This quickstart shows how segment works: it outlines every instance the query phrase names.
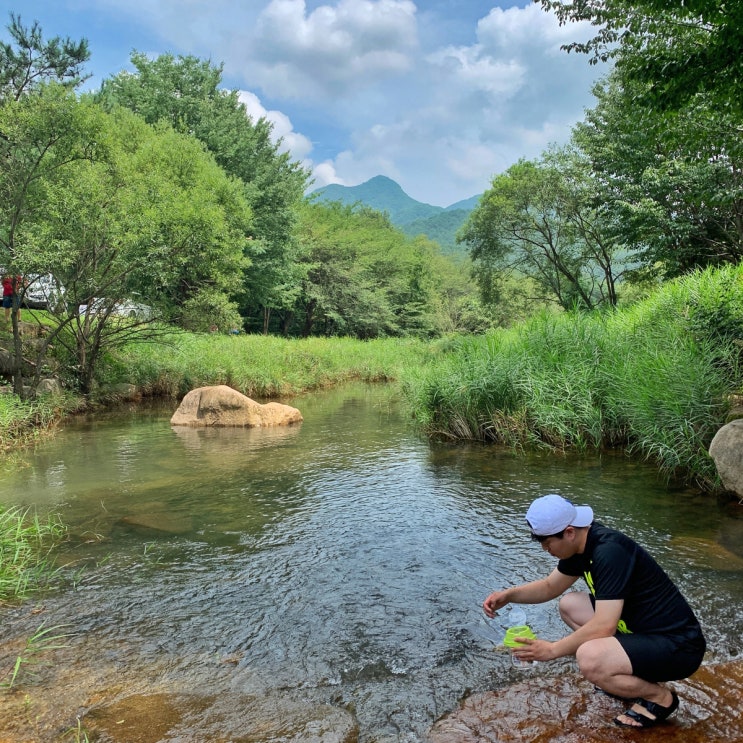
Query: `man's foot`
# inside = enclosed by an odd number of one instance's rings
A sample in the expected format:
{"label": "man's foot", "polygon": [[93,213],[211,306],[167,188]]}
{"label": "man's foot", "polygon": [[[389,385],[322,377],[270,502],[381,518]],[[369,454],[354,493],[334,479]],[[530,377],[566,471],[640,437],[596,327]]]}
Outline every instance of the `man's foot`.
{"label": "man's foot", "polygon": [[623,714],[614,719],[614,723],[622,727],[629,727],[644,728],[651,727],[665,720],[678,709],[679,703],[679,699],[676,693],[671,691],[672,700],[669,706],[664,706],[641,698],[637,699],[630,709],[626,710]]}

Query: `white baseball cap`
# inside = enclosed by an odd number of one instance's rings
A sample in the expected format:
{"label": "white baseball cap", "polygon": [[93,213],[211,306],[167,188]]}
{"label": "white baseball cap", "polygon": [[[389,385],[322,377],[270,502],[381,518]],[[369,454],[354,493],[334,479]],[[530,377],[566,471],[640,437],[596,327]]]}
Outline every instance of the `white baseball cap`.
{"label": "white baseball cap", "polygon": [[593,509],[588,506],[575,506],[569,501],[557,494],[549,494],[536,499],[530,506],[526,515],[526,519],[534,534],[540,536],[548,536],[560,533],[569,526],[580,527],[589,526],[593,520]]}

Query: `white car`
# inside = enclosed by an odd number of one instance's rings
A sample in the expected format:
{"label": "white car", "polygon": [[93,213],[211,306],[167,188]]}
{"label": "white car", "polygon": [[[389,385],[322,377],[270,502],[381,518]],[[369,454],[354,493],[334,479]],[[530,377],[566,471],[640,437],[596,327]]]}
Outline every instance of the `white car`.
{"label": "white car", "polygon": [[104,298],[94,298],[90,305],[84,304],[79,306],[79,315],[85,315],[89,313],[94,315],[99,314],[106,314],[106,316],[113,316],[124,317],[141,321],[148,321],[154,319],[155,313],[152,307],[142,303],[127,299],[119,300],[115,300]]}
{"label": "white car", "polygon": [[50,274],[38,275],[30,274],[25,277],[25,286],[22,297],[22,302],[24,306],[33,309],[48,309],[54,311],[63,305],[65,293],[64,287],[56,281],[54,277]]}

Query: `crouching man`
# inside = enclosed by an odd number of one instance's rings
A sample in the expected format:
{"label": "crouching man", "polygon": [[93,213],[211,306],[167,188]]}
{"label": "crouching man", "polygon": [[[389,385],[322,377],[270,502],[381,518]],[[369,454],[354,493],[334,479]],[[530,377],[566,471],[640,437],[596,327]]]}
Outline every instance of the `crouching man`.
{"label": "crouching man", "polygon": [[[542,603],[563,595],[559,603],[560,616],[573,632],[555,642],[524,638],[523,645],[512,652],[520,659],[526,661],[543,661],[575,655],[581,673],[599,689],[610,695],[628,701],[628,709],[613,720],[618,726],[646,728],[666,720],[679,706],[678,696],[660,682],[686,678],[695,672],[701,664],[706,647],[705,639],[696,616],[676,586],[651,556],[628,536],[593,520],[593,510],[587,506],[575,506],[559,495],[552,494],[537,498],[525,514],[533,537],[550,554],[558,559],[557,567],[546,578],[491,593],[482,605],[489,618],[508,603]],[[566,592],[580,576],[584,578],[590,592]]]}

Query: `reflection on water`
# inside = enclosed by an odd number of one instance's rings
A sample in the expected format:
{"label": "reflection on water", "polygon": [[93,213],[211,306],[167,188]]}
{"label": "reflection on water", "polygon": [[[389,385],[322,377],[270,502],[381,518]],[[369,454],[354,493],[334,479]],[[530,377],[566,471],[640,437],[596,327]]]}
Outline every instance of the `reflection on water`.
{"label": "reflection on water", "polygon": [[[713,659],[742,653],[743,522],[731,519],[715,501],[694,492],[664,488],[652,468],[619,455],[565,457],[542,454],[520,455],[492,447],[428,443],[413,432],[387,389],[361,386],[290,400],[303,414],[305,423],[291,428],[250,430],[170,428],[171,408],[105,416],[76,423],[3,472],[0,503],[29,505],[61,512],[74,537],[60,556],[70,572],[86,566],[75,586],[43,599],[49,624],[70,624],[76,631],[67,662],[131,691],[160,688],[265,695],[292,690],[313,701],[351,709],[360,723],[360,740],[419,740],[437,717],[454,708],[466,690],[483,690],[510,682],[517,672],[486,638],[480,603],[492,588],[543,575],[555,565],[551,558],[526,537],[524,513],[532,498],[552,490],[591,504],[602,521],[624,529],[646,544],[682,586],[706,625]],[[556,638],[563,633],[553,605],[528,607],[528,619],[541,637]],[[39,624],[27,612],[7,609],[6,622],[19,634]],[[557,674],[568,660],[539,667],[536,673]]]}

